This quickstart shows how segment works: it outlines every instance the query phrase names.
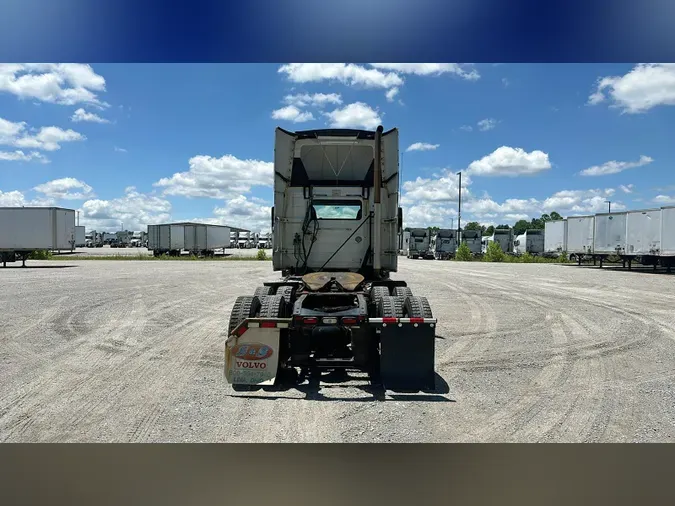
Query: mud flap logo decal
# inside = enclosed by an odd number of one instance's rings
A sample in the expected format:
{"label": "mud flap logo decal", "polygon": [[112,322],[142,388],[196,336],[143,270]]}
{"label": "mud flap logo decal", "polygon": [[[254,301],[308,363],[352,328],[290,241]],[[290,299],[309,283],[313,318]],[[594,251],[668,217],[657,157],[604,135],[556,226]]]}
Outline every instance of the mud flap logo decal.
{"label": "mud flap logo decal", "polygon": [[[263,360],[272,356],[273,352],[272,348],[267,345],[259,343],[247,343],[238,345],[233,350],[234,358],[249,361]],[[236,366],[240,366],[240,362],[238,361]],[[242,367],[248,367],[247,365]]]}

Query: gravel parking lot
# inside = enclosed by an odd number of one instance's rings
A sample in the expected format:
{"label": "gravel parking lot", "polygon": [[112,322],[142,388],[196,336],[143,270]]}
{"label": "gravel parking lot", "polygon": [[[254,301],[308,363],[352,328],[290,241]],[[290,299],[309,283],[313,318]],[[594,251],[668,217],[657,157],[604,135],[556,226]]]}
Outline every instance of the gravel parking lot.
{"label": "gravel parking lot", "polygon": [[0,442],[154,442],[158,441],[323,442],[412,442],[471,441],[642,442],[675,441],[675,276],[565,265],[460,263],[401,259],[397,277],[408,281],[415,294],[427,296],[439,321],[437,345],[438,393],[405,395],[373,391],[363,379],[301,386],[280,392],[234,393],[223,379],[223,348],[229,311],[236,296],[250,294],[262,281],[277,279],[268,262],[74,261],[66,259],[55,261],[30,261],[27,269],[12,265],[0,270],[2,312],[0,328]]}

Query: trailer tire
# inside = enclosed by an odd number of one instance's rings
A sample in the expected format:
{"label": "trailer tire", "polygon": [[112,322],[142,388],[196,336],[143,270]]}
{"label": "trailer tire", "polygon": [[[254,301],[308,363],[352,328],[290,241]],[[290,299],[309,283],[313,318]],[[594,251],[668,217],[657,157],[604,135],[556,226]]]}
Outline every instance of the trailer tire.
{"label": "trailer tire", "polygon": [[280,295],[269,295],[261,298],[261,305],[259,315],[262,318],[287,318],[287,303],[285,298]]}
{"label": "trailer tire", "polygon": [[228,337],[245,319],[249,318],[256,317],[261,308],[260,299],[255,296],[239,296],[235,301],[232,309],[228,326]]}
{"label": "trailer tire", "polygon": [[390,296],[389,288],[385,286],[376,286],[371,288],[370,297],[371,301],[377,309],[379,306],[379,302],[382,298]]}
{"label": "trailer tire", "polygon": [[412,291],[409,287],[405,286],[396,286],[394,290],[394,295],[396,296],[405,298],[414,296]]}
{"label": "trailer tire", "polygon": [[254,293],[254,296],[261,298],[265,296],[272,295],[274,294],[273,289],[272,287],[266,286],[260,286],[262,287],[257,287]]}
{"label": "trailer tire", "polygon": [[288,305],[291,306],[295,303],[295,295],[296,287],[289,285],[284,285],[278,287],[276,291],[276,295],[279,295],[283,297]]}
{"label": "trailer tire", "polygon": [[397,296],[387,296],[379,299],[377,310],[377,316],[383,318],[403,318],[404,314],[404,308],[405,298]]}
{"label": "trailer tire", "polygon": [[433,318],[431,307],[426,297],[420,296],[410,296],[405,299],[404,311],[408,318]]}

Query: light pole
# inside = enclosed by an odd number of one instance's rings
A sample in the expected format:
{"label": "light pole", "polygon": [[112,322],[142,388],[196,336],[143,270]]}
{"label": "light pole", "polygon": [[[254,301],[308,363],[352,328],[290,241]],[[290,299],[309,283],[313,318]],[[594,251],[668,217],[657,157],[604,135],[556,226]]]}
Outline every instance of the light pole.
{"label": "light pole", "polygon": [[457,173],[459,177],[458,201],[458,217],[457,236],[458,241],[459,239],[460,232],[461,226],[461,171]]}
{"label": "light pole", "polygon": [[612,214],[611,213],[611,201],[607,200],[606,202],[608,205],[608,213]]}

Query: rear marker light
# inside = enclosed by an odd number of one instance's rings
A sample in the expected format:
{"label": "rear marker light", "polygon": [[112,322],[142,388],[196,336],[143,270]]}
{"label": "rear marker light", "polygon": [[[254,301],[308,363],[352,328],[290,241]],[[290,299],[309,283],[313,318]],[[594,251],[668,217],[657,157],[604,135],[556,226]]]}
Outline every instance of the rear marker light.
{"label": "rear marker light", "polygon": [[305,318],[303,319],[303,323],[308,325],[312,325],[317,323],[317,318],[312,317],[310,318]]}
{"label": "rear marker light", "polygon": [[353,325],[357,323],[357,322],[356,318],[342,318],[342,323],[346,325]]}
{"label": "rear marker light", "polygon": [[261,322],[260,327],[263,328],[276,328],[277,325],[276,322]]}

